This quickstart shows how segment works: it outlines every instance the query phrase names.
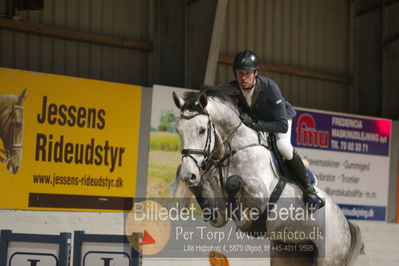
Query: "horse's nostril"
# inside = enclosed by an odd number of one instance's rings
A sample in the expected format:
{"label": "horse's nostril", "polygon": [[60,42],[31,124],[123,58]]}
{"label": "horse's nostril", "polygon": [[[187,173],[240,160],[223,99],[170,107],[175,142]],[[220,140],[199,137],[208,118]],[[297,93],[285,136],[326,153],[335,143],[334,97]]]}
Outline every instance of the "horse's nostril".
{"label": "horse's nostril", "polygon": [[190,178],[190,181],[194,182],[194,180],[195,182],[197,178],[195,174],[192,174]]}

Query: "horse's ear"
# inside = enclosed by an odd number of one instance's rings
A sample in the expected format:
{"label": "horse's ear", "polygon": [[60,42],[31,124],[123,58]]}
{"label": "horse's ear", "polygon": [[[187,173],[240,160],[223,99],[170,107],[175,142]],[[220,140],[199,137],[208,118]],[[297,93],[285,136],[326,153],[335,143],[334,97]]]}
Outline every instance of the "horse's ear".
{"label": "horse's ear", "polygon": [[18,105],[22,105],[23,104],[25,99],[27,95],[27,89],[26,87],[18,97],[17,103]]}
{"label": "horse's ear", "polygon": [[173,99],[175,104],[178,109],[182,110],[182,108],[184,105],[184,100],[179,97],[175,92],[172,93]]}
{"label": "horse's ear", "polygon": [[202,93],[199,98],[199,105],[202,109],[206,109],[204,108],[206,107],[208,102],[207,97],[204,93]]}

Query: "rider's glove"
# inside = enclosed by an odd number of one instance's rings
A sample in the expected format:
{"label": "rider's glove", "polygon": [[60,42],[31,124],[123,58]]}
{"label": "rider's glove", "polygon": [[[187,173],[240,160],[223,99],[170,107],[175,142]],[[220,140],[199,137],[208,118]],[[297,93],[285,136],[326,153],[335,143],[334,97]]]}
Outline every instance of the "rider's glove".
{"label": "rider's glove", "polygon": [[247,126],[253,129],[257,129],[256,128],[257,125],[255,120],[251,118],[248,114],[244,113],[242,114],[240,114],[240,118],[243,123]]}

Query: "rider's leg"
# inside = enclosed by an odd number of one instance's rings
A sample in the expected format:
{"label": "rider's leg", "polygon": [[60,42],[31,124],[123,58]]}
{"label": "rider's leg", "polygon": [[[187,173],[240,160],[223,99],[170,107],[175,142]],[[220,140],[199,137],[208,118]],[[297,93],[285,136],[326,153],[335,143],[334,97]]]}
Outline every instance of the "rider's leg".
{"label": "rider's leg", "polygon": [[294,173],[294,175],[298,181],[299,181],[302,186],[304,190],[304,200],[308,205],[311,209],[316,210],[325,205],[324,200],[318,197],[316,191],[312,185],[311,184],[306,173],[306,170],[302,160],[298,153],[294,150],[293,157],[291,160],[287,160],[287,163],[290,168]]}
{"label": "rider's leg", "polygon": [[287,163],[291,171],[293,171],[295,177],[299,182],[302,185],[303,191],[304,200],[312,210],[316,210],[325,205],[324,200],[318,197],[316,191],[309,181],[306,171],[306,169],[301,158],[298,153],[294,149],[291,143],[291,132],[292,120],[288,120],[288,129],[287,133],[280,133],[276,134],[276,144],[277,148],[282,156],[286,159]]}

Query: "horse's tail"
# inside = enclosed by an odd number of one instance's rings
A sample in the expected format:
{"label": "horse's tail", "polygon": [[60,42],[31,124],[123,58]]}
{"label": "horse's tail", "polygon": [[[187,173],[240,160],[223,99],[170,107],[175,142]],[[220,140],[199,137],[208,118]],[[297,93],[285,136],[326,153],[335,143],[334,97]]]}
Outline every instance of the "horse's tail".
{"label": "horse's tail", "polygon": [[355,224],[348,220],[347,221],[349,226],[351,237],[351,242],[347,265],[354,265],[355,262],[359,254],[365,254],[364,248],[365,246],[363,242],[361,232],[359,226]]}

